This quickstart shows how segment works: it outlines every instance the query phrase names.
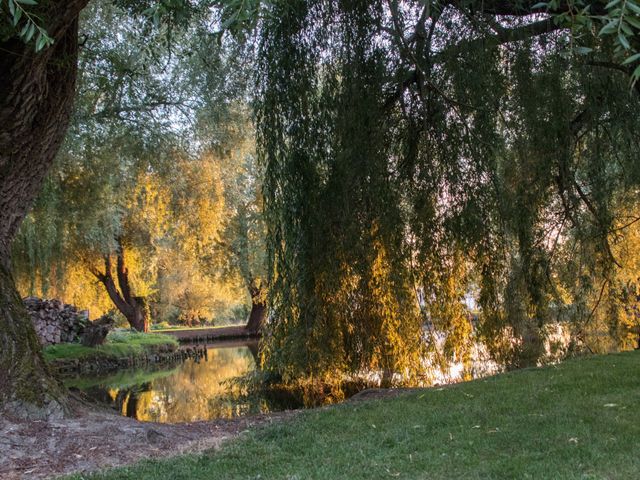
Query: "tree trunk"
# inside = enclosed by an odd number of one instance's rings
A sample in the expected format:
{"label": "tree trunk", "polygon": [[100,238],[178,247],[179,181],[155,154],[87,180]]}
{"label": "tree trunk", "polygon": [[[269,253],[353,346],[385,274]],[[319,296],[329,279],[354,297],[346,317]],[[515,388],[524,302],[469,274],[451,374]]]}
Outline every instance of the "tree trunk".
{"label": "tree trunk", "polygon": [[63,389],[52,377],[42,357],[42,351],[29,316],[23,306],[10,272],[10,252],[12,240],[38,192],[64,138],[72,110],[77,70],[78,36],[78,15],[88,0],[50,1],[37,12],[45,20],[48,33],[55,41],[54,45],[36,54],[32,45],[26,45],[15,37],[0,42],[0,338],[0,407],[16,414],[32,417],[57,416],[63,413],[64,398]]}
{"label": "tree trunk", "polygon": [[253,289],[251,292],[252,306],[246,327],[246,330],[252,334],[256,334],[260,333],[265,322],[267,310],[264,298],[260,289]]}
{"label": "tree trunk", "polygon": [[149,332],[149,318],[147,305],[145,297],[137,296],[133,298],[133,316],[127,319],[132,327],[136,330],[140,332]]}
{"label": "tree trunk", "polygon": [[44,360],[41,347],[31,320],[17,291],[9,270],[0,263],[0,407],[17,417],[34,418],[59,418],[66,412],[66,396],[61,385],[52,375]]}
{"label": "tree trunk", "polygon": [[116,269],[118,282],[117,286],[113,277],[111,255],[104,256],[104,273],[93,269],[92,272],[104,286],[110,298],[116,307],[125,317],[132,328],[141,332],[149,332],[149,312],[146,301],[144,297],[132,295],[132,291],[128,277],[128,270],[126,266],[123,247],[120,243],[117,255]]}

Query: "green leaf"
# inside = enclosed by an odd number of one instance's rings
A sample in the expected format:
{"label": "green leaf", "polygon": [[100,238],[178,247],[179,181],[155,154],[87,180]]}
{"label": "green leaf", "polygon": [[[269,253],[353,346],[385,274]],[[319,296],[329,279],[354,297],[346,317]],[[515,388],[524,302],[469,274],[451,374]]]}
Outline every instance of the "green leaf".
{"label": "green leaf", "polygon": [[24,40],[26,41],[24,42],[29,42],[33,36],[35,32],[36,28],[34,27],[36,27],[34,23],[30,23],[26,34]]}
{"label": "green leaf", "polygon": [[605,25],[600,31],[597,36],[601,36],[613,33],[617,30],[617,22],[615,21],[611,21]]}
{"label": "green leaf", "polygon": [[[10,13],[14,18],[14,22],[15,20],[15,5],[13,2],[13,0],[8,0],[8,5]],[[13,24],[15,25],[17,22]]]}
{"label": "green leaf", "polygon": [[36,37],[35,47],[35,51],[37,52],[41,50],[43,47],[43,40],[42,35],[40,32]]}
{"label": "green leaf", "polygon": [[[627,22],[625,21],[621,21],[620,24],[620,28],[624,34],[630,37],[634,36],[634,32],[633,31],[629,26]],[[626,16],[625,19],[626,20]]]}
{"label": "green leaf", "polygon": [[38,5],[38,3],[34,0],[13,0],[17,3],[27,5]]}
{"label": "green leaf", "polygon": [[592,48],[580,46],[581,47],[576,47],[574,50],[576,53],[581,55],[585,55],[592,52],[593,50]]}
{"label": "green leaf", "polygon": [[31,24],[30,23],[26,23],[21,30],[19,34],[20,37],[25,37]]}
{"label": "green leaf", "polygon": [[640,60],[640,53],[637,53],[629,57],[622,62],[622,65],[625,65],[630,64],[636,61]]}
{"label": "green leaf", "polygon": [[539,2],[531,7],[532,10],[541,9],[543,8],[548,9],[548,5],[549,6],[547,2]]}
{"label": "green leaf", "polygon": [[640,19],[636,17],[632,16],[627,16],[625,19],[627,23],[631,25],[635,28],[639,30],[640,30]]}
{"label": "green leaf", "polygon": [[627,7],[635,13],[639,15],[640,15],[640,5],[639,5],[634,2],[629,1],[627,4]]}
{"label": "green leaf", "polygon": [[610,10],[613,7],[619,3],[620,3],[621,0],[613,0],[609,2],[605,7],[606,10]]}
{"label": "green leaf", "polygon": [[21,18],[23,13],[22,9],[17,9],[15,12],[13,19],[13,25],[16,26]]}
{"label": "green leaf", "polygon": [[625,35],[621,32],[618,35],[618,39],[621,45],[626,49],[630,49],[630,45]]}

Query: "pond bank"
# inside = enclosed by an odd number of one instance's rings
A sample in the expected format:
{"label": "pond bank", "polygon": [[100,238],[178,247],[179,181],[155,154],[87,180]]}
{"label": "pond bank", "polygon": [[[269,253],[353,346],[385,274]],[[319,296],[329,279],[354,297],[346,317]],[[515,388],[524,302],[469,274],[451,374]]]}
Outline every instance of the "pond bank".
{"label": "pond bank", "polygon": [[[549,367],[523,370],[444,387],[404,390],[378,389],[358,394],[349,403],[305,411],[291,411],[226,420],[175,424],[143,423],[81,404],[75,418],[54,422],[25,422],[0,417],[0,477],[7,480],[45,478],[75,472],[84,474],[73,478],[115,480],[173,478],[205,479],[288,478],[333,478],[338,479],[405,478],[636,478],[639,469],[640,429],[637,420],[640,368],[640,351],[621,354],[579,358]],[[83,473],[149,459],[137,465],[87,476]]]}
{"label": "pond bank", "polygon": [[140,460],[152,458],[164,458],[187,453],[195,453],[218,448],[222,442],[256,426],[293,416],[297,412],[284,412],[227,420],[173,424],[146,423],[120,416],[109,410],[74,402],[75,417],[55,422],[29,421],[0,417],[0,478],[7,480],[52,478],[61,475],[94,471],[98,469],[130,464]]}
{"label": "pond bank", "polygon": [[181,342],[196,342],[200,343],[215,342],[229,340],[259,340],[260,334],[247,329],[245,325],[238,325],[236,326],[217,327],[205,328],[192,328],[176,329],[156,330],[163,334],[172,336]]}
{"label": "pond bank", "polygon": [[124,332],[111,332],[107,338],[106,344],[95,347],[87,347],[77,343],[53,345],[45,348],[44,353],[45,358],[53,370],[63,377],[72,375],[87,374],[101,375],[128,368],[144,366],[152,364],[168,364],[180,362],[190,358],[200,358],[206,355],[206,349],[198,345],[181,348],[177,340],[169,336],[161,334],[147,334]]}

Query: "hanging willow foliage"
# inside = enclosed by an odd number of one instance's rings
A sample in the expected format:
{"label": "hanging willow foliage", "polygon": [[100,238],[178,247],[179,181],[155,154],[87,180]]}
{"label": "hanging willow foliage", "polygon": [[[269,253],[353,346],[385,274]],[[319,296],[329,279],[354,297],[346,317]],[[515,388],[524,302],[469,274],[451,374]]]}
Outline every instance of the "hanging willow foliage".
{"label": "hanging willow foliage", "polygon": [[367,371],[396,372],[409,382],[419,374],[425,325],[446,335],[445,351],[449,358],[467,359],[473,332],[469,312],[461,299],[470,292],[478,291],[479,331],[496,358],[512,367],[535,363],[542,357],[548,323],[570,320],[576,338],[585,341],[585,332],[605,298],[623,298],[612,288],[625,265],[614,253],[625,215],[635,208],[640,177],[637,94],[629,94],[628,79],[618,68],[603,68],[613,48],[597,37],[584,38],[593,52],[586,56],[572,53],[569,35],[556,23],[516,11],[497,11],[496,2],[466,2],[298,0],[272,3],[260,28],[258,130],[258,145],[266,169],[265,196],[271,251],[271,328],[265,343],[266,367],[287,379]]}

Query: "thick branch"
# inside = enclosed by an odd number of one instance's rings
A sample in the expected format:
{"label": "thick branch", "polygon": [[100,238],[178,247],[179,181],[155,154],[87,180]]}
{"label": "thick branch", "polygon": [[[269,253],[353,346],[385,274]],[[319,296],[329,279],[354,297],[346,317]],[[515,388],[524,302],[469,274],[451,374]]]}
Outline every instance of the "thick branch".
{"label": "thick branch", "polygon": [[[543,7],[533,8],[541,2],[537,0],[530,1],[526,0],[507,1],[505,0],[484,0],[480,1],[468,0],[446,0],[442,3],[460,10],[466,10],[477,13],[502,16],[525,16],[543,13],[559,13],[571,11],[577,12],[577,8],[574,2],[564,1],[560,2],[557,8],[549,12]],[[580,7],[584,8],[588,5],[591,14],[605,14],[604,3],[597,0],[593,0]]]}
{"label": "thick branch", "polygon": [[124,248],[120,239],[117,240],[118,246],[116,270],[120,290],[124,299],[128,304],[133,305],[134,303],[133,297],[131,293],[130,283],[128,277],[128,270],[125,264],[124,253]]}
{"label": "thick branch", "polygon": [[110,298],[116,307],[127,317],[134,314],[133,308],[123,297],[118,290],[112,275],[111,259],[109,255],[104,256],[105,268],[105,272],[104,274],[94,269],[91,269],[91,273],[103,284]]}

